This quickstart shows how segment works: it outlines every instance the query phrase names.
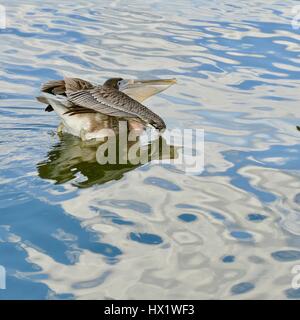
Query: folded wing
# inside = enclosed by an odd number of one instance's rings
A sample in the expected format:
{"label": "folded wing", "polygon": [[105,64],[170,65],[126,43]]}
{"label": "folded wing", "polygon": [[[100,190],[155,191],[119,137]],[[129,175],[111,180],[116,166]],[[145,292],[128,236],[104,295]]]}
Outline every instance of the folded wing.
{"label": "folded wing", "polygon": [[158,118],[160,119],[156,114],[140,103],[118,90],[110,87],[103,86],[99,86],[92,89],[87,90],[83,90],[75,92],[70,92],[66,89],[67,99],[76,105],[96,111],[110,116],[130,118],[138,118],[144,122],[150,123]]}
{"label": "folded wing", "polygon": [[56,95],[66,95],[66,90],[67,90],[71,92],[82,90],[90,89],[94,87],[90,82],[77,78],[66,78],[63,80],[52,80],[47,82],[42,85],[41,90],[43,92],[44,92]]}

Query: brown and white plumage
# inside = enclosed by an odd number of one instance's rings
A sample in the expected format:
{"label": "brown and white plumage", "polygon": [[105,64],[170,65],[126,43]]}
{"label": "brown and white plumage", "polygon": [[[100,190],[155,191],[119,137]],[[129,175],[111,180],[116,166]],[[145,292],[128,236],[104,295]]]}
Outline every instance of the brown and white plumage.
{"label": "brown and white plumage", "polygon": [[[94,85],[87,81],[77,78],[66,78],[62,80],[49,81],[41,86],[42,95],[36,98],[41,102],[48,104],[45,110],[49,112],[54,110],[60,117],[62,121],[62,126],[65,131],[85,139],[97,138],[97,133],[103,129],[113,127],[119,119],[123,119],[127,120],[131,123],[139,123],[143,126],[149,124],[160,130],[165,129],[165,123],[159,116],[143,105],[138,101],[121,91],[124,80],[120,78],[113,78],[108,80],[102,85]],[[155,94],[147,92],[143,95],[139,86],[147,84],[151,82],[152,88],[154,84],[165,85],[158,92],[173,84],[176,81],[172,80],[131,81],[131,87],[126,83],[123,89],[134,96],[134,92],[138,90],[139,100],[144,100],[140,97],[146,97]]]}

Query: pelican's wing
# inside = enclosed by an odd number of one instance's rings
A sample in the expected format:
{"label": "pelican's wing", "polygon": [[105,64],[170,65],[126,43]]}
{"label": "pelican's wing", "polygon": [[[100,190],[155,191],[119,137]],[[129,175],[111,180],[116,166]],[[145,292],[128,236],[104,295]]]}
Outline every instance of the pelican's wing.
{"label": "pelican's wing", "polygon": [[65,87],[66,92],[74,92],[82,90],[85,90],[94,88],[94,85],[87,81],[79,78],[69,78],[65,77],[64,79]]}
{"label": "pelican's wing", "polygon": [[68,100],[77,105],[81,107],[87,108],[110,116],[132,118],[139,118],[144,121],[152,115],[156,115],[151,111],[147,108],[138,102],[118,90],[108,87],[103,86],[99,86],[89,90],[84,90],[73,92],[66,91]]}
{"label": "pelican's wing", "polygon": [[[42,95],[36,98],[39,102],[44,103],[48,105],[45,110],[46,111],[50,112],[54,110],[51,104],[54,100],[52,98],[56,99],[57,98],[66,96],[66,91],[71,92],[76,92],[79,90],[83,90],[90,89],[94,87],[91,83],[82,79],[76,78],[66,78],[63,80],[52,80],[45,83],[41,86]],[[96,112],[93,110],[74,105],[66,100],[67,103],[65,105],[66,111],[63,113],[70,115],[75,115],[81,113],[87,113]],[[51,98],[49,101],[49,96]]]}
{"label": "pelican's wing", "polygon": [[42,85],[41,90],[43,92],[44,92],[56,95],[66,95],[66,90],[71,91],[75,91],[89,89],[93,88],[93,85],[87,81],[82,79],[76,78],[66,78],[63,80],[52,80],[47,82]]}
{"label": "pelican's wing", "polygon": [[52,80],[47,82],[42,85],[41,90],[43,92],[57,95],[58,94],[65,94],[65,84],[64,80]]}

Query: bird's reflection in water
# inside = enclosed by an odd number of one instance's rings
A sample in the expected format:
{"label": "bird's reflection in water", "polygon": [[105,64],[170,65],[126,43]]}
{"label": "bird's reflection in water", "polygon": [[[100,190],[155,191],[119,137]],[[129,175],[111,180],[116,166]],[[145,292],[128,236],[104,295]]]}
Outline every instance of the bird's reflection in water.
{"label": "bird's reflection in water", "polygon": [[[37,164],[38,175],[43,179],[47,179],[54,180],[56,184],[61,184],[73,180],[72,183],[81,188],[86,188],[96,184],[101,184],[122,178],[125,173],[134,169],[142,165],[138,159],[148,157],[152,160],[175,159],[178,157],[177,148],[167,144],[166,140],[161,136],[150,142],[145,146],[141,146],[139,138],[134,142],[128,142],[127,153],[134,144],[139,144],[136,153],[137,157],[136,161],[128,161],[125,163],[107,164],[99,164],[99,153],[96,152],[103,142],[89,141],[87,142],[68,134],[64,134],[60,136],[60,141],[52,147],[52,149],[48,152],[47,159]],[[118,148],[116,148],[117,154],[116,158],[119,159],[118,154]]]}

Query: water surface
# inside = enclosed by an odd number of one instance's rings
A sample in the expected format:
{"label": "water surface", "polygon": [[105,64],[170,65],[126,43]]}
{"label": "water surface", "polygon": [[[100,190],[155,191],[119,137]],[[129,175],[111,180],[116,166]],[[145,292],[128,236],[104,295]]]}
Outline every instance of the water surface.
{"label": "water surface", "polygon": [[[295,127],[300,124],[299,114],[300,54],[300,31],[292,28],[292,8],[298,1],[201,1],[100,1],[63,1],[28,1],[24,4],[14,0],[4,2],[7,12],[7,29],[0,31],[0,131],[0,262],[7,270],[7,290],[0,290],[1,299],[236,299],[300,299],[300,291],[292,289],[292,267],[300,262],[300,190],[299,173],[300,133]],[[100,83],[112,76],[139,78],[177,78],[178,84],[148,101],[147,105],[164,118],[169,128],[203,128],[205,132],[205,169],[201,175],[189,176],[169,166],[151,163],[141,166],[102,167],[95,160],[93,146],[82,146],[78,140],[69,136],[59,138],[56,134],[58,119],[54,113],[45,113],[35,98],[43,81],[72,75]]]}

